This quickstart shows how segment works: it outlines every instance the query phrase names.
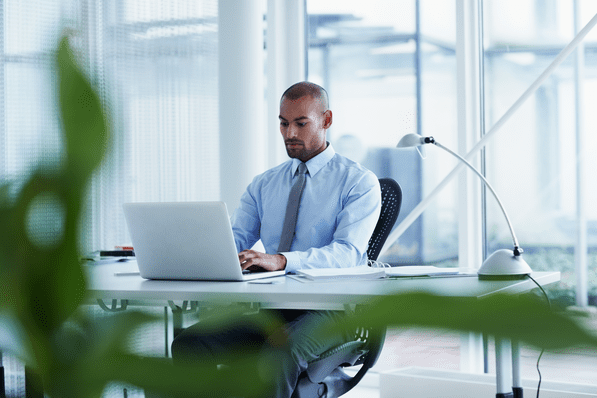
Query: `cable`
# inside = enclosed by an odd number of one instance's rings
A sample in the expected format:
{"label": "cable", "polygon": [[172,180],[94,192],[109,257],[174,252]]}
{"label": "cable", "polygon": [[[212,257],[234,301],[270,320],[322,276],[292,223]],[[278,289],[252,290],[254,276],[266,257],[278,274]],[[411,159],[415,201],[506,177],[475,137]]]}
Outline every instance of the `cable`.
{"label": "cable", "polygon": [[541,285],[529,274],[527,274],[527,277],[533,281],[539,288],[542,292],[544,296],[546,299],[549,309],[551,309],[551,303],[545,291]]}
{"label": "cable", "polygon": [[[545,350],[546,349],[542,348],[536,364],[536,368],[538,373],[539,378],[536,397],[539,398],[541,382],[542,382],[542,376],[540,370],[539,364],[542,356]],[[548,297],[548,296],[542,286],[533,278],[532,278],[529,273],[527,276],[537,285],[542,292],[547,302],[549,309],[551,309],[551,303]]]}
{"label": "cable", "polygon": [[536,368],[538,373],[539,379],[538,383],[537,390],[536,398],[539,398],[540,389],[542,378],[541,371],[540,373],[539,363],[542,356],[544,352],[544,349],[542,349],[539,356],[537,361]]}

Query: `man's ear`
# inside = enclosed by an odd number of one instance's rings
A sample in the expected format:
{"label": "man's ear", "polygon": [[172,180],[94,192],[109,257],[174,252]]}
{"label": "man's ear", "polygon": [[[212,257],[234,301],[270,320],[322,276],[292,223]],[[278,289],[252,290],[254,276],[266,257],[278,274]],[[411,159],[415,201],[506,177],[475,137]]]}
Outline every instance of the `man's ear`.
{"label": "man's ear", "polygon": [[332,111],[330,110],[328,110],[324,112],[324,122],[323,127],[324,129],[328,129],[332,124],[333,118]]}

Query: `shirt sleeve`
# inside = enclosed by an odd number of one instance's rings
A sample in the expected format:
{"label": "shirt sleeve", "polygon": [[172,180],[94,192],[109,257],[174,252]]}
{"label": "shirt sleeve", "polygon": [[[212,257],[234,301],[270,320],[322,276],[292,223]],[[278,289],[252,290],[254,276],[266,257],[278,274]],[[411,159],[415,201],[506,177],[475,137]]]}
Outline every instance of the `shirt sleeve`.
{"label": "shirt sleeve", "polygon": [[281,253],[287,258],[286,273],[294,273],[297,269],[331,267],[349,267],[366,264],[368,243],[377,223],[381,209],[381,191],[378,179],[372,172],[366,172],[355,185],[351,187],[343,199],[344,204],[337,217],[337,226],[330,244],[319,248],[312,248],[305,251],[297,251]]}
{"label": "shirt sleeve", "polygon": [[253,182],[242,195],[239,207],[235,211],[231,217],[231,221],[233,233],[238,252],[249,249],[260,239],[260,226],[261,224],[259,215],[258,200],[255,196],[259,194],[259,191],[253,192],[252,188],[254,184]]}

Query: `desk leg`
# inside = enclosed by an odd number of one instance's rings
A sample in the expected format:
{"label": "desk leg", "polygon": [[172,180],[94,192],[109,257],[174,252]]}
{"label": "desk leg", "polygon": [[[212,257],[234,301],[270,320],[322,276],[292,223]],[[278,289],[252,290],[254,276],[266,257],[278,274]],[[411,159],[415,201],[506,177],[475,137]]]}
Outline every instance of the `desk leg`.
{"label": "desk leg", "polygon": [[168,307],[164,307],[164,331],[165,339],[164,337],[165,343],[165,358],[169,357],[170,346],[169,337],[169,322]]}
{"label": "desk leg", "polygon": [[489,335],[483,333],[483,360],[484,372],[482,372],[486,374],[489,373]]}
{"label": "desk leg", "polygon": [[[40,377],[36,374],[32,372],[28,366],[25,366],[24,370],[25,372],[25,398],[44,398],[43,387],[42,382]],[[0,398],[6,398],[5,370],[3,364],[3,355],[0,350]]]}
{"label": "desk leg", "polygon": [[0,350],[0,398],[6,398],[5,383],[5,374],[4,370],[2,353]]}
{"label": "desk leg", "polygon": [[514,398],[523,398],[523,392],[521,378],[520,355],[520,342],[516,340],[512,340],[512,368],[513,394]]}
{"label": "desk leg", "polygon": [[496,367],[496,383],[497,389],[496,398],[513,398],[514,396],[511,388],[512,384],[511,375],[512,375],[511,368],[511,344],[509,339],[495,336]]}
{"label": "desk leg", "polygon": [[173,321],[173,338],[176,338],[180,332],[184,331],[183,324],[183,315],[184,311],[181,307],[175,306],[171,306]]}
{"label": "desk leg", "polygon": [[170,307],[172,311],[173,317],[173,338],[176,338],[179,333],[183,331],[183,313],[193,313],[197,311],[199,307],[199,303],[196,301],[190,301],[190,308],[187,308],[189,301],[183,301],[182,306],[178,306],[172,301],[168,301]]}

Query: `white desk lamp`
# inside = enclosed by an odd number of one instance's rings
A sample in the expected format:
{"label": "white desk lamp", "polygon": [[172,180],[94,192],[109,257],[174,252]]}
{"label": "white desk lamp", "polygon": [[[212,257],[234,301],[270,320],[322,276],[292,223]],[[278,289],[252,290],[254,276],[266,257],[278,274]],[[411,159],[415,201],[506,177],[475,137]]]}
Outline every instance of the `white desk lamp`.
{"label": "white desk lamp", "polygon": [[418,147],[427,144],[433,144],[445,150],[463,162],[482,179],[486,186],[494,196],[500,207],[506,220],[512,236],[514,246],[514,250],[503,249],[497,250],[486,259],[478,271],[479,279],[512,279],[521,278],[533,272],[530,267],[522,257],[523,250],[519,246],[510,220],[502,204],[493,188],[482,174],[469,163],[466,159],[437,142],[433,137],[423,137],[417,134],[412,133],[404,136],[397,145],[398,148],[413,147]]}

